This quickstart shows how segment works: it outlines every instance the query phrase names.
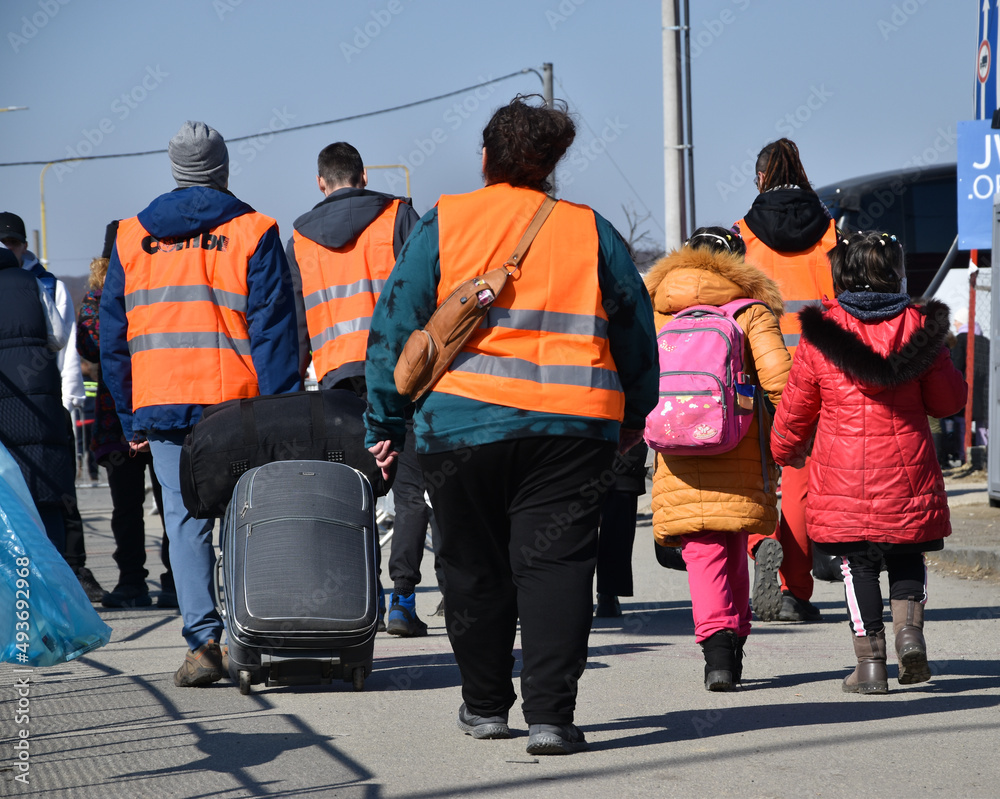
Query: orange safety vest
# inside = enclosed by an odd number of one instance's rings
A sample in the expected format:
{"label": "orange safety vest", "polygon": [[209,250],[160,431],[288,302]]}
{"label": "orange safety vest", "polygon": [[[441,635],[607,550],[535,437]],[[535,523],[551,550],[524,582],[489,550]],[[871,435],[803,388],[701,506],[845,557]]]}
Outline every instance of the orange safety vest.
{"label": "orange safety vest", "polygon": [[318,379],[347,363],[364,361],[372,314],[382,288],[395,263],[393,246],[396,217],[401,201],[393,199],[353,242],[341,248],[325,247],[295,231],[293,235],[293,248],[301,276],[307,323],[315,372]]}
{"label": "orange safety vest", "polygon": [[209,405],[259,394],[257,374],[252,361],[246,315],[248,303],[247,264],[267,230],[276,224],[273,219],[252,211],[187,239],[156,239],[135,217],[120,221],[116,243],[125,278],[124,294],[132,370],[132,409],[160,405]]}
{"label": "orange safety vest", "polygon": [[[535,238],[521,268],[513,274],[487,314],[485,321],[434,387],[434,391],[525,410],[622,421],[624,411],[624,396],[607,337],[608,320],[598,282],[598,235],[593,210],[560,200]],[[497,184],[469,194],[440,197],[438,207],[440,274],[437,296],[439,305],[458,284],[502,264],[511,254],[544,198],[538,191]]]}
{"label": "orange safety vest", "polygon": [[780,319],[780,326],[786,346],[793,356],[801,334],[797,312],[807,305],[813,304],[825,297],[832,298],[834,294],[831,267],[827,254],[837,243],[836,225],[832,220],[822,238],[810,248],[799,252],[785,253],[772,250],[759,239],[742,218],[737,224],[747,248],[745,261],[759,269],[778,283],[784,303],[785,312]]}

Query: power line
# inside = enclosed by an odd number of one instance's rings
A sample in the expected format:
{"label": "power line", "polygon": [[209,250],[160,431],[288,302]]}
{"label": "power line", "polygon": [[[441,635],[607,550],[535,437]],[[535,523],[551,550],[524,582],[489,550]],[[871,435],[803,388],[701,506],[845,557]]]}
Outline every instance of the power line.
{"label": "power line", "polygon": [[[460,89],[428,98],[374,111],[366,112],[336,119],[293,126],[273,131],[264,131],[254,134],[226,139],[227,144],[256,138],[262,135],[275,135],[356,120],[401,110],[440,100],[519,76],[531,70],[525,69]],[[32,161],[0,163],[0,167],[38,165],[43,166],[48,164],[143,156],[167,153],[167,148],[137,152],[73,157],[40,161]]]}

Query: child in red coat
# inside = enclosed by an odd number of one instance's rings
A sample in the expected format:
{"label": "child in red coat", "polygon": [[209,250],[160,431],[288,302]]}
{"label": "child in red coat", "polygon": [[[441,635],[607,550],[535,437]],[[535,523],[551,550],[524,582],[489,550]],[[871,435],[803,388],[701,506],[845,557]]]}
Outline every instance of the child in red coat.
{"label": "child in red coat", "polygon": [[836,246],[830,255],[836,299],[824,309],[811,307],[800,312],[801,340],[770,437],[773,455],[779,464],[800,466],[812,446],[806,517],[811,541],[822,550],[839,555],[858,666],[843,682],[843,691],[880,695],[888,692],[885,632],[879,574],[884,562],[887,570],[900,685],[930,680],[923,630],[923,612],[927,597],[924,552],[943,548],[943,539],[951,533],[947,497],[927,418],[949,416],[966,404],[967,383],[953,365],[943,341],[949,330],[949,308],[934,299],[917,308],[905,292],[904,251],[894,235],[858,232]]}

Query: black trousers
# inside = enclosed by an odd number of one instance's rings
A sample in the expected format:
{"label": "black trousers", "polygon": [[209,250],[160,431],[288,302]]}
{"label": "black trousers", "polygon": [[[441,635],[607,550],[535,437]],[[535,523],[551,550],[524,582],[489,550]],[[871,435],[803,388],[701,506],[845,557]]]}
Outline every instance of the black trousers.
{"label": "black trousers", "polygon": [[923,552],[894,553],[890,551],[880,555],[873,551],[860,554],[850,554],[842,557],[849,571],[845,576],[845,591],[852,630],[857,635],[873,635],[884,630],[884,605],[879,580],[879,575],[884,561],[888,575],[890,600],[907,599],[911,597],[921,602],[926,601],[926,588],[927,572]]}
{"label": "black trousers", "polygon": [[505,715],[516,699],[512,683],[513,649],[517,625],[520,619],[522,654],[521,684],[523,716],[528,724],[565,724],[573,721],[579,679],[585,668],[593,608],[592,597],[601,498],[614,479],[610,468],[615,446],[612,442],[570,437],[539,437],[492,443],[469,449],[419,456],[441,532],[439,555],[445,575],[445,617],[449,637],[461,673],[463,699],[472,712],[481,715]]}
{"label": "black trousers", "polygon": [[[61,508],[65,531],[64,558],[75,573],[86,565],[86,553],[84,537],[84,527],[81,515],[79,511],[74,480],[74,485],[71,493],[65,494],[62,498]],[[67,428],[67,445],[73,453],[73,463],[77,464],[77,453],[72,416],[68,411],[64,411]]]}
{"label": "black trousers", "polygon": [[630,597],[634,594],[633,585],[632,559],[637,517],[638,494],[611,489],[606,494],[602,505],[596,570],[597,580],[596,593]]}
{"label": "black trousers", "polygon": [[[396,594],[410,595],[422,579],[420,567],[424,552],[428,522],[431,526],[433,550],[438,551],[439,533],[437,523],[425,499],[426,483],[415,453],[416,444],[412,421],[408,421],[404,450],[398,458],[396,475],[392,487],[395,511],[388,569]],[[441,567],[435,554],[435,569],[440,590],[444,591],[444,579]]]}
{"label": "black trousers", "polygon": [[[160,519],[163,526],[162,501],[159,495],[159,484],[152,470],[152,459],[149,453],[139,453],[133,457],[125,453],[114,453],[100,461],[106,469],[113,506],[111,524],[116,547],[113,557],[119,569],[118,587],[140,588],[144,585],[148,572],[145,567],[146,556],[145,515],[145,472],[149,468],[155,495],[161,509]],[[161,560],[167,573],[170,573],[168,545],[164,529],[161,533]]]}

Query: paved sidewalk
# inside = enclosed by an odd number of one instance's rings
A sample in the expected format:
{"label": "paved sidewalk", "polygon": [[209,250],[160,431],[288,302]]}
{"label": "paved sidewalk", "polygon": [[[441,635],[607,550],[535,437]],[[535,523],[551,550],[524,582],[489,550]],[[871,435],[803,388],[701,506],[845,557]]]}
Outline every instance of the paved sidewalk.
{"label": "paved sidewalk", "polygon": [[[525,753],[526,729],[517,703],[511,712],[512,740],[476,741],[456,729],[460,684],[441,617],[431,617],[440,596],[433,585],[420,587],[417,610],[430,626],[430,635],[419,639],[377,637],[374,670],[362,693],[345,683],[322,688],[258,687],[246,698],[228,680],[204,689],[175,689],[171,677],[185,654],[177,612],[154,608],[99,612],[115,631],[110,644],[76,661],[30,674],[30,783],[14,782],[17,694],[12,666],[0,665],[0,795],[62,797],[345,797],[427,799],[434,797],[723,797],[994,797],[1000,780],[996,743],[1000,727],[1000,610],[996,582],[960,578],[942,569],[931,574],[927,630],[934,675],[930,683],[900,688],[895,682],[895,657],[890,653],[890,695],[882,697],[845,696],[839,687],[853,660],[841,585],[820,582],[813,598],[826,619],[818,624],[756,623],[748,645],[743,689],[716,695],[703,690],[701,652],[694,643],[686,576],[655,564],[648,515],[642,516],[634,551],[636,597],[623,599],[623,618],[595,620],[588,669],[581,681],[577,720],[590,740],[590,751],[566,757],[533,758]],[[108,489],[80,489],[87,530],[88,564],[105,588],[115,585]],[[995,523],[1000,511],[957,502],[954,550],[983,539],[976,529]],[[150,575],[158,575],[158,518],[147,516]],[[983,517],[973,522],[960,516],[971,507]]]}

